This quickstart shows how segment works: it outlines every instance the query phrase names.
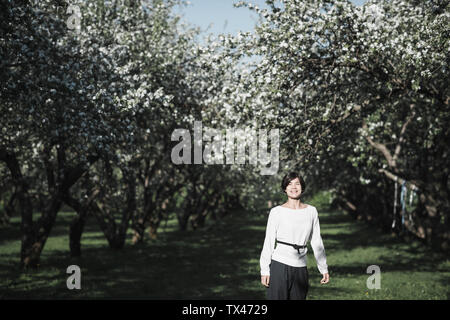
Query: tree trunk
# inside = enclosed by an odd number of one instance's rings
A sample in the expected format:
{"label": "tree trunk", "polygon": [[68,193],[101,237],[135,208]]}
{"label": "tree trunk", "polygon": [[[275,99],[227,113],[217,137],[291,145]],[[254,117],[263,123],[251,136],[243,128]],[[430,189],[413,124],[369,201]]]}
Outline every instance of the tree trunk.
{"label": "tree trunk", "polygon": [[92,192],[88,199],[83,203],[76,199],[70,196],[71,195],[67,192],[64,197],[64,202],[76,211],[77,215],[72,221],[70,226],[69,237],[69,243],[70,253],[72,257],[76,257],[81,256],[81,239],[83,231],[88,215],[89,211],[89,207],[92,202],[95,198],[100,192],[99,188],[92,191]]}
{"label": "tree trunk", "polygon": [[132,226],[133,232],[132,244],[134,245],[139,243],[143,243],[143,240],[145,231],[145,227],[144,222],[142,218],[141,218],[134,222]]}
{"label": "tree trunk", "polygon": [[27,268],[29,267],[34,268],[38,266],[40,255],[50,232],[62,202],[59,192],[52,198],[48,207],[43,211],[42,216],[34,225],[33,220],[33,211],[31,199],[28,191],[29,187],[21,172],[19,163],[14,153],[4,150],[0,150],[0,159],[5,161],[11,173],[12,178],[15,185],[22,219],[21,222],[22,240],[21,247],[21,268]]}
{"label": "tree trunk", "polygon": [[[44,158],[49,186],[50,197],[43,208],[41,218],[35,223],[33,223],[33,210],[29,187],[21,171],[19,162],[14,152],[10,152],[3,148],[0,148],[0,159],[6,163],[11,174],[12,180],[16,188],[17,196],[21,214],[21,230],[22,234],[21,255],[21,266],[25,268],[38,266],[40,255],[56,219],[56,216],[63,202],[64,196],[73,184],[75,184],[86,171],[85,167],[86,163],[81,163],[70,168],[66,166],[64,149],[61,145],[57,151],[58,155],[57,159],[59,163],[55,169],[48,160],[48,155],[53,145],[45,149]],[[99,156],[89,156],[87,164],[91,164],[97,160]],[[54,171],[63,173],[56,175],[58,181],[55,181]]]}
{"label": "tree trunk", "polygon": [[126,206],[122,210],[122,215],[120,225],[116,225],[114,216],[115,212],[108,211],[108,209],[104,210],[94,201],[89,205],[89,211],[91,211],[96,218],[109,244],[110,248],[115,249],[121,249],[124,247],[126,239],[126,234],[132,217],[136,209],[136,185],[135,176],[131,173],[125,172],[123,171],[124,180],[127,185],[126,198]]}
{"label": "tree trunk", "polygon": [[87,211],[80,213],[75,217],[74,218],[70,226],[69,237],[69,241],[70,253],[71,257],[77,257],[81,256],[81,239],[86,220],[87,216]]}
{"label": "tree trunk", "polygon": [[179,224],[179,230],[182,231],[186,231],[187,229],[188,221],[191,214],[190,213],[189,211],[188,213],[186,208],[182,213],[177,215],[178,220]]}
{"label": "tree trunk", "polygon": [[5,225],[9,224],[10,220],[10,218],[14,215],[15,211],[15,205],[17,197],[17,196],[16,192],[12,192],[12,193],[7,203],[4,207],[4,212],[2,216],[1,218],[0,216],[0,224],[5,224]]}
{"label": "tree trunk", "polygon": [[160,221],[150,222],[149,227],[149,235],[152,240],[155,240],[157,237],[157,230],[160,224]]}
{"label": "tree trunk", "polygon": [[[41,253],[56,219],[56,216],[62,204],[62,195],[57,194],[52,200],[48,208],[43,213],[42,217],[37,221],[35,226],[31,226],[34,230],[31,233],[30,230],[25,231],[22,243],[21,254],[21,263],[22,267],[26,268],[30,267],[35,268],[39,265]],[[28,219],[24,219],[28,221]]]}

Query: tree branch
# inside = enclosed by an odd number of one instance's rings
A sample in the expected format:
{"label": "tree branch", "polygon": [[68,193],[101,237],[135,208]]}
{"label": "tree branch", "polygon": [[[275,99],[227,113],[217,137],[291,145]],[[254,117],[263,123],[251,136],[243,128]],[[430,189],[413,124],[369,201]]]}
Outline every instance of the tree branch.
{"label": "tree branch", "polygon": [[[369,144],[379,151],[383,154],[388,163],[389,167],[394,168],[395,168],[395,162],[391,153],[385,145],[381,143],[373,141],[368,134],[365,137]],[[367,125],[363,119],[363,121],[362,128],[366,131],[368,130]]]}
{"label": "tree branch", "polygon": [[409,115],[404,123],[400,132],[400,135],[399,140],[396,146],[393,158],[394,166],[395,166],[401,150],[401,146],[403,142],[405,139],[404,134],[405,136],[406,129],[409,123],[411,122],[415,115],[415,110],[413,110],[414,106],[414,104],[412,104],[411,103],[410,108],[412,111],[413,112]]}

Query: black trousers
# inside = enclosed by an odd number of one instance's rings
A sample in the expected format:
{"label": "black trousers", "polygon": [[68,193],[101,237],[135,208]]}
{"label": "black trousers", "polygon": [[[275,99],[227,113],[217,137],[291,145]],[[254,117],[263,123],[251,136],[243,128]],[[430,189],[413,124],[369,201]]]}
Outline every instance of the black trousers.
{"label": "black trousers", "polygon": [[270,271],[269,286],[266,290],[267,298],[269,300],[305,300],[309,287],[309,283],[307,267],[295,267],[284,264],[274,260],[272,260],[270,266]]}

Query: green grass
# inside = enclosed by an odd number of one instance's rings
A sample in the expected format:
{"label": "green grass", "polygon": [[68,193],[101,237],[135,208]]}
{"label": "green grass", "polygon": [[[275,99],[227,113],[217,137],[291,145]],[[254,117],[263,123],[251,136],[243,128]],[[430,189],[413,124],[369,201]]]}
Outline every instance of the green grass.
{"label": "green grass", "polygon": [[[123,250],[111,250],[93,219],[89,220],[82,238],[82,258],[71,258],[68,253],[68,225],[74,213],[64,212],[59,214],[57,222],[43,251],[40,268],[23,272],[18,270],[20,239],[18,218],[13,218],[11,225],[0,230],[0,299],[55,299],[117,298],[130,299],[265,299],[265,288],[260,284],[259,259],[265,232],[266,216],[238,214],[224,219],[218,223],[209,225],[206,230],[179,232],[175,220],[168,221],[166,229],[163,224],[157,240],[147,239],[143,245],[131,246],[131,233]],[[308,264],[310,279],[310,290],[307,299],[449,299],[450,262],[447,256],[431,251],[417,242],[406,244],[392,236],[384,234],[339,212],[325,212],[326,201],[320,196],[308,202],[318,207],[322,234],[327,254],[330,273],[330,284],[320,285],[321,276],[317,270],[311,248],[308,254]],[[81,290],[67,290],[67,267],[73,263],[81,267]],[[368,276],[366,268],[373,263],[381,268],[381,289],[368,290],[366,283]]]}

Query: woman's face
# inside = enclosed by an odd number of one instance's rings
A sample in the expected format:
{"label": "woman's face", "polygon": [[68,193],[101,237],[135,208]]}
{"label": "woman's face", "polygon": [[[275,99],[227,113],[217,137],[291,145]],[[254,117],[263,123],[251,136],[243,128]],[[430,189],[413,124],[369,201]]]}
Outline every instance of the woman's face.
{"label": "woman's face", "polygon": [[295,178],[290,182],[286,188],[286,192],[288,197],[296,199],[298,199],[301,194],[301,185],[299,179],[300,178]]}

